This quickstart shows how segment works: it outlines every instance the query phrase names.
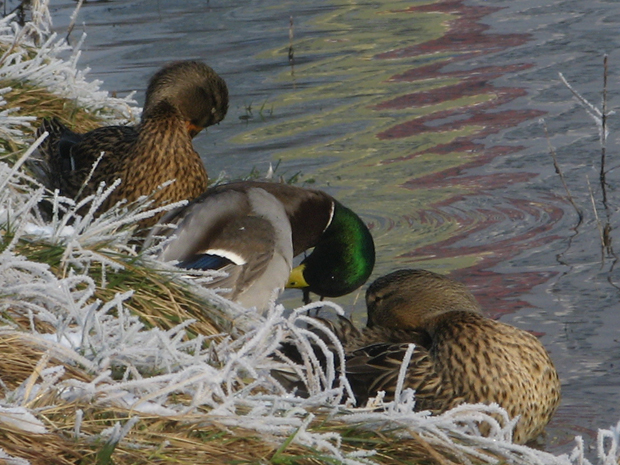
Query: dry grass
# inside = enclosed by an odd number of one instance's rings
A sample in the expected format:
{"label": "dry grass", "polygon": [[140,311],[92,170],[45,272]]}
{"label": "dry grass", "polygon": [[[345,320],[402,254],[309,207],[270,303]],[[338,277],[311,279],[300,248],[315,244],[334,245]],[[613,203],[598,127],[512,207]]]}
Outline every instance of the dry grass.
{"label": "dry grass", "polygon": [[[33,464],[68,464],[113,463],[120,465],[161,463],[186,465],[199,463],[222,464],[242,463],[307,464],[331,463],[317,451],[291,443],[280,446],[281,440],[270,439],[253,431],[222,426],[216,418],[197,415],[188,415],[176,418],[147,415],[98,403],[96,399],[85,402],[67,402],[47,394],[28,401],[25,406],[39,412],[38,417],[45,425],[50,434],[34,434],[4,425],[0,430],[0,447],[9,454],[27,459]],[[433,465],[445,465],[460,463],[449,450],[439,450],[414,433],[411,440],[395,439],[393,433],[365,430],[328,417],[318,411],[316,418],[310,426],[309,431],[326,432],[338,432],[343,438],[343,451],[376,450],[375,461],[382,464],[399,463],[413,463]],[[36,347],[30,340],[14,334],[0,336],[0,376],[10,390],[28,381],[35,382],[32,376],[46,367],[61,365],[66,369],[62,379],[75,379],[88,382],[95,377],[81,368],[61,362],[42,347]],[[121,444],[109,444],[98,435],[118,422],[124,423],[134,416],[139,416],[139,420]],[[79,409],[83,413],[79,437],[75,433],[76,413]],[[49,356],[46,364],[41,366],[40,361]]]}
{"label": "dry grass", "polygon": [[[169,329],[190,318],[198,320],[187,329],[190,335],[213,335],[221,332],[221,328],[209,317],[209,306],[195,296],[185,286],[141,266],[133,258],[99,250],[97,252],[122,265],[123,270],[116,272],[106,269],[106,278],[108,283],[105,287],[99,286],[95,298],[106,302],[117,293],[134,290],[135,294],[127,305],[149,327],[157,326],[164,329]],[[26,128],[23,132],[34,134],[42,118],[57,117],[65,124],[78,132],[91,130],[101,125],[101,118],[77,106],[74,102],[28,84],[4,81],[0,83],[0,87],[10,86],[12,90],[4,95],[8,108],[18,108],[17,115],[38,117],[31,128]],[[32,260],[49,264],[58,276],[67,271],[60,265],[63,249],[46,244],[21,242],[21,253]],[[101,266],[94,265],[89,271],[89,275],[99,282],[101,281]],[[4,144],[12,153],[18,153],[22,149],[11,142],[2,140],[0,144]]]}
{"label": "dry grass", "polygon": [[43,118],[57,117],[67,126],[81,132],[88,131],[101,126],[101,118],[77,106],[74,101],[56,95],[45,90],[26,83],[14,81],[4,81],[0,83],[0,87],[12,87],[11,91],[3,96],[7,101],[6,108],[17,108],[14,114],[22,116],[37,116],[37,122],[33,124],[32,133]]}
{"label": "dry grass", "polygon": [[[58,117],[66,125],[79,131],[87,131],[100,126],[101,118],[77,106],[73,101],[60,97],[45,90],[28,84],[15,81],[0,81],[0,88],[9,87],[13,89],[3,96],[7,102],[6,108],[15,110],[11,115],[20,116],[33,116],[37,118],[36,122],[31,123],[31,127],[24,127],[23,132],[28,136],[33,134],[43,118]],[[12,141],[1,139],[0,144],[6,153],[19,153],[24,147],[20,147]]]}
{"label": "dry grass", "polygon": [[[0,352],[2,356],[0,359],[0,377],[5,388],[12,391],[18,387],[28,379],[31,375],[39,370],[37,366],[46,352],[45,348],[38,347],[28,338],[24,337],[17,333],[0,335]],[[47,364],[51,366],[60,365],[65,366],[65,372],[60,379],[76,379],[82,381],[89,381],[92,377],[77,366],[71,366],[59,361],[56,357],[51,356]]]}
{"label": "dry grass", "polygon": [[[117,294],[133,290],[133,296],[124,304],[148,327],[157,327],[167,330],[189,319],[197,320],[185,329],[190,338],[199,335],[212,336],[221,333],[228,324],[220,320],[221,316],[211,305],[192,293],[189,287],[141,265],[137,258],[106,251],[103,247],[96,252],[115,262],[123,268],[114,271],[107,266],[105,272],[105,285],[102,285],[102,265],[94,262],[87,271],[89,276],[99,283],[92,300],[109,301]],[[64,248],[40,242],[31,242],[23,240],[19,242],[19,253],[33,261],[48,264],[56,276],[65,277],[69,271],[62,263]],[[24,329],[28,329],[30,321],[22,317],[24,321],[20,321],[19,315],[10,314],[11,319]],[[213,317],[218,314],[218,319]]]}

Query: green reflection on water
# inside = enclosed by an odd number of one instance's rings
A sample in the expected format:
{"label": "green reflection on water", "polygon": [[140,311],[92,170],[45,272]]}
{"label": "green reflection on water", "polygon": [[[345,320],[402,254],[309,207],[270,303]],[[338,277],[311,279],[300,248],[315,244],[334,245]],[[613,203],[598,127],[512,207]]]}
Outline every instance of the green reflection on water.
{"label": "green reflection on water", "polygon": [[[304,161],[318,168],[303,174],[318,181],[311,187],[326,188],[372,224],[377,250],[376,276],[402,266],[418,266],[446,271],[473,265],[480,257],[468,256],[447,259],[440,257],[405,258],[401,256],[417,248],[452,237],[463,228],[457,219],[433,209],[435,204],[466,193],[466,189],[453,183],[448,186],[436,185],[429,189],[404,188],[403,184],[413,179],[462,165],[477,155],[466,151],[434,154],[433,148],[482,131],[482,126],[468,125],[449,130],[427,130],[396,138],[378,138],[379,134],[398,125],[443,111],[474,106],[495,99],[495,94],[457,96],[435,103],[394,109],[385,105],[378,109],[378,105],[413,93],[435,91],[463,82],[456,77],[422,78],[407,82],[393,78],[410,70],[453,59],[458,52],[446,51],[391,59],[377,58],[378,54],[414,46],[443,37],[455,15],[436,12],[406,12],[406,8],[430,2],[385,1],[372,3],[349,2],[313,21],[313,32],[294,42],[295,56],[308,62],[273,77],[275,82],[287,83],[290,89],[269,98],[274,114],[272,119],[237,136],[232,142],[239,144],[258,144],[283,140],[304,141],[274,153],[275,159]],[[288,43],[279,48],[263,52],[258,58],[288,57]],[[295,117],[277,118],[286,109],[298,109]],[[421,219],[420,212],[430,210],[436,214],[436,221],[426,215]]]}

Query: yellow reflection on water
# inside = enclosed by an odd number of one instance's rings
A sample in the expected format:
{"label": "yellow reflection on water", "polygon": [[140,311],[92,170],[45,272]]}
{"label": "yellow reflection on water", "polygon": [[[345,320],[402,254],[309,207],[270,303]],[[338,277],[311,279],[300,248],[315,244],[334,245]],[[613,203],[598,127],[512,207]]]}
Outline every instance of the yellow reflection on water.
{"label": "yellow reflection on water", "polygon": [[[466,77],[423,73],[415,78],[402,79],[402,75],[424,67],[452,63],[462,51],[445,47],[425,53],[408,53],[406,49],[441,39],[449,30],[459,12],[423,11],[407,11],[412,7],[433,2],[385,1],[372,3],[348,1],[313,21],[310,32],[293,42],[298,63],[274,77],[274,82],[286,83],[288,89],[269,99],[275,116],[264,124],[253,126],[230,141],[239,145],[269,143],[280,140],[302,140],[292,148],[280,150],[273,155],[284,164],[294,160],[317,168],[303,173],[305,178],[314,178],[316,182],[312,187],[327,189],[371,224],[377,248],[377,265],[373,278],[399,267],[416,266],[445,271],[474,265],[481,257],[469,255],[453,258],[406,255],[417,248],[444,240],[462,232],[464,227],[459,220],[436,209],[434,205],[467,194],[467,188],[453,182],[446,186],[439,182],[430,188],[415,188],[415,179],[461,166],[480,155],[467,150],[434,153],[434,148],[474,136],[484,129],[484,125],[467,123],[433,128],[431,123],[415,130],[416,121],[437,119],[493,102],[497,95],[487,90],[452,95],[448,98],[431,98],[423,104],[402,105],[402,100],[412,95],[442,95],[443,90],[452,89],[465,81]],[[262,52],[256,59],[288,58],[288,43],[279,48]],[[278,114],[292,108],[298,109],[296,117],[278,118]],[[387,132],[409,123],[412,128],[399,130],[396,137],[387,137]],[[405,51],[394,58],[380,55],[399,50]],[[475,220],[465,227],[475,228]],[[421,211],[432,212],[421,217]]]}

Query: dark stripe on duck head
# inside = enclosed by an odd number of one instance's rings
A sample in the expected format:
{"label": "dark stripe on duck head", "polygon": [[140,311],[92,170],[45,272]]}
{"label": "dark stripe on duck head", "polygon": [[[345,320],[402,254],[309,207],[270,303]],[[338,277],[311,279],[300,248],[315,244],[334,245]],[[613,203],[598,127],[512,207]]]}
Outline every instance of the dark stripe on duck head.
{"label": "dark stripe on duck head", "polygon": [[321,236],[313,251],[301,264],[304,279],[310,291],[323,297],[336,297],[352,292],[366,282],[374,267],[375,259],[375,251],[373,238],[364,222],[353,211],[334,200],[334,209],[332,221]]}
{"label": "dark stripe on duck head", "polygon": [[288,208],[287,211],[292,230],[294,254],[295,256],[309,249],[318,245],[322,239],[323,235],[330,225],[333,219],[335,208],[335,202],[333,198],[321,191],[308,191],[310,195],[306,196],[300,200],[296,208],[289,213]]}
{"label": "dark stripe on duck head", "polygon": [[266,182],[261,182],[259,186],[276,197],[283,205],[291,225],[293,246],[293,255],[295,256],[317,245],[326,229],[329,225],[333,215],[334,199],[323,191],[302,188],[285,184]]}

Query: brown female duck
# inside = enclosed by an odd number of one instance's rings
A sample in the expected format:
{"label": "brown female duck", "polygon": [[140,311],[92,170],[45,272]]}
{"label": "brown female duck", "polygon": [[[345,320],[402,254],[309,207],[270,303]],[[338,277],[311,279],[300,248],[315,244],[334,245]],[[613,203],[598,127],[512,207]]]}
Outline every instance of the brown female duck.
{"label": "brown female duck", "polygon": [[560,400],[560,382],[552,361],[539,340],[528,332],[483,316],[474,298],[464,286],[448,278],[424,270],[399,270],[378,279],[367,289],[368,328],[360,332],[347,323],[336,329],[344,343],[347,354],[346,373],[358,401],[364,402],[379,391],[385,391],[388,400],[393,398],[403,358],[411,342],[416,344],[406,375],[404,387],[415,390],[416,410],[427,410],[439,414],[462,403],[498,403],[512,417],[520,416],[512,439],[518,443],[525,443],[539,435],[557,408]]}
{"label": "brown female duck", "polygon": [[[148,86],[141,121],[137,126],[111,126],[99,128],[84,134],[74,133],[56,119],[44,120],[37,134],[46,131],[50,134],[39,149],[48,164],[50,188],[58,189],[62,195],[78,200],[94,192],[102,181],[109,187],[117,178],[122,182],[101,206],[104,211],[121,200],[136,201],[140,196],[152,194],[155,205],[194,198],[206,190],[208,177],[204,166],[192,143],[192,139],[201,129],[222,121],[228,109],[228,92],[225,82],[207,65],[194,61],[183,61],[167,65],[153,76]],[[144,221],[141,226],[151,226],[159,217]],[[177,180],[161,190],[155,190],[169,180]]]}
{"label": "brown female duck", "polygon": [[[394,272],[376,280],[367,290],[368,326],[360,331],[345,317],[335,324],[321,319],[339,338],[345,349],[346,375],[359,406],[382,390],[386,401],[393,401],[404,357],[411,344],[415,345],[406,373],[403,387],[415,390],[415,409],[440,414],[462,403],[498,403],[512,418],[520,416],[513,435],[514,443],[524,443],[538,437],[559,405],[560,387],[558,375],[548,354],[536,337],[520,329],[484,317],[473,295],[460,283],[430,271],[408,269]],[[285,387],[302,395],[307,394],[305,385],[299,378],[285,370],[274,370],[272,374]],[[280,355],[300,363],[302,358],[299,348],[286,342],[275,357],[280,361]],[[321,363],[325,362],[324,354],[318,346],[313,348]],[[328,348],[331,341],[325,338]]]}

